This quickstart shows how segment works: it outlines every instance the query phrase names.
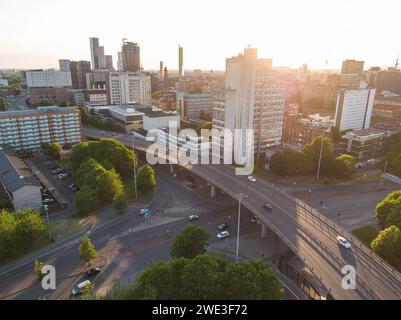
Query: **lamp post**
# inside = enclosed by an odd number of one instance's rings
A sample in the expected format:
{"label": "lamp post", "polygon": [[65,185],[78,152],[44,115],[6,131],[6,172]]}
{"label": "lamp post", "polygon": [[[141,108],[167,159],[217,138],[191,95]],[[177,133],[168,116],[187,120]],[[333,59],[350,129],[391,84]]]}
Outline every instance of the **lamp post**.
{"label": "lamp post", "polygon": [[237,229],[237,233],[236,250],[236,261],[238,261],[239,255],[239,238],[240,228],[241,210],[241,203],[242,199],[246,198],[248,196],[241,193],[240,192],[238,200],[239,204],[238,209],[238,216]]}
{"label": "lamp post", "polygon": [[[136,171],[136,160],[137,160],[135,156],[134,167],[134,180],[135,196],[136,201],[138,197],[137,196],[137,188]],[[135,154],[135,132],[132,132],[133,136],[132,143],[134,156]]]}
{"label": "lamp post", "polygon": [[318,165],[316,178],[316,182],[318,182],[320,175],[320,171],[322,158],[323,152],[324,136],[325,131],[324,130],[323,128],[323,133],[321,137],[321,141],[320,152]]}

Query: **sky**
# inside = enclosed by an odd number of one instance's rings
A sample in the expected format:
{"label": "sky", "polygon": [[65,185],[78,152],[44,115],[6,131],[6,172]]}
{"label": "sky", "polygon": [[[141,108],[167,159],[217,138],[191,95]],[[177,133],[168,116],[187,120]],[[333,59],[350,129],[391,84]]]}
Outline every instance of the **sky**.
{"label": "sky", "polygon": [[365,61],[365,67],[375,66],[393,66],[401,46],[401,1],[396,0],[213,0],[25,0],[0,0],[0,68],[57,68],[59,57],[74,60],[90,60],[89,37],[99,37],[106,54],[112,54],[115,66],[123,37],[140,44],[141,50],[141,65],[148,70],[158,70],[161,59],[170,70],[178,69],[178,44],[184,46],[184,69],[224,70],[226,58],[236,55],[249,45],[256,47],[260,58],[273,58],[273,66],[286,66],[297,68],[305,62],[312,69],[324,69],[326,59],[329,69],[340,69],[342,60],[350,58]]}

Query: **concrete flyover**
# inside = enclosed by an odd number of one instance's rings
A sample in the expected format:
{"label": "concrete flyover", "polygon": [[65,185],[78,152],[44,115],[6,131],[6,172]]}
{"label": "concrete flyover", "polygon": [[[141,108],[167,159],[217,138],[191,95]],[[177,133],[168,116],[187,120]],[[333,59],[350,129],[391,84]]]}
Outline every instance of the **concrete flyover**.
{"label": "concrete flyover", "polygon": [[[401,299],[401,275],[387,264],[359,241],[334,222],[301,201],[283,192],[274,186],[260,179],[255,182],[249,182],[246,176],[235,176],[234,167],[226,165],[183,165],[186,169],[237,199],[240,193],[246,194],[248,197],[242,200],[243,204],[286,243],[289,248],[303,261],[328,290],[334,299],[370,299],[389,299],[396,300]],[[354,266],[356,271],[356,289],[343,289],[342,284],[343,277],[342,268],[349,265]],[[84,128],[84,133],[88,138],[97,139],[105,137],[100,130]],[[352,247],[350,251],[339,246],[336,239],[339,234],[350,240]],[[121,135],[115,138],[128,146],[132,148],[132,137],[127,135]],[[272,203],[273,211],[268,211],[262,208],[263,203]],[[135,141],[135,147],[142,151],[146,148],[145,144]]]}

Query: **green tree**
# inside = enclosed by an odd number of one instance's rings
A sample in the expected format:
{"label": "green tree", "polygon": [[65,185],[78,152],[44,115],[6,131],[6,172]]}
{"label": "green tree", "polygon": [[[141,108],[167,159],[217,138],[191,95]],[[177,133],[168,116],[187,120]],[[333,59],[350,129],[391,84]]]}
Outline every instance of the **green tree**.
{"label": "green tree", "polygon": [[47,100],[40,100],[38,104],[38,106],[43,107],[48,106],[52,106],[54,105],[51,101]]}
{"label": "green tree", "polygon": [[349,155],[344,154],[336,158],[332,170],[330,170],[330,173],[336,177],[349,177],[353,175],[351,174],[354,174],[356,170],[356,161],[354,157]]}
{"label": "green tree", "polygon": [[222,280],[227,286],[223,292],[226,296],[222,299],[248,300],[277,300],[282,298],[284,294],[284,290],[277,277],[270,266],[258,260],[250,260],[252,261],[237,262],[229,265]]}
{"label": "green tree", "polygon": [[323,140],[323,145],[322,152],[321,165],[320,170],[323,175],[329,173],[332,168],[333,164],[335,160],[335,156],[333,150],[332,144],[329,138],[325,137],[318,137],[309,144],[306,144],[302,149],[302,150],[311,163],[313,172],[317,171],[320,156],[320,152],[322,144],[322,138]]}
{"label": "green tree", "polygon": [[43,144],[42,145],[42,150],[46,153],[53,159],[60,159],[60,157],[62,153],[63,150],[61,145],[58,143],[45,143]]}
{"label": "green tree", "polygon": [[121,213],[126,208],[128,204],[128,200],[126,194],[123,192],[121,192],[116,194],[113,200],[113,205],[116,210]]}
{"label": "green tree", "polygon": [[279,176],[291,176],[310,173],[312,170],[312,164],[303,152],[295,151],[291,149],[285,149],[284,151],[276,153],[271,157],[269,165],[270,165],[270,170],[275,174]]}
{"label": "green tree", "polygon": [[148,164],[146,164],[139,168],[137,175],[137,185],[138,191],[145,195],[146,195],[154,191],[155,186],[156,188],[156,183],[154,171],[152,167]]}
{"label": "green tree", "polygon": [[79,255],[81,259],[89,263],[87,264],[90,265],[91,265],[91,260],[96,258],[97,256],[97,252],[95,248],[90,239],[86,236],[81,240],[81,242],[79,248]]}
{"label": "green tree", "polygon": [[176,257],[193,258],[197,256],[206,252],[205,246],[207,245],[209,239],[209,235],[206,229],[196,224],[190,224],[181,231],[176,237],[172,245],[171,254],[172,257]]}
{"label": "green tree", "polygon": [[115,170],[116,169],[112,169],[107,171],[98,178],[97,181],[98,190],[99,198],[102,199],[103,203],[108,203],[114,200],[117,195],[124,194],[124,188],[123,184],[119,175]]}
{"label": "green tree", "polygon": [[80,214],[87,214],[93,212],[99,207],[100,203],[100,202],[97,190],[86,186],[80,187],[80,190],[75,193],[75,203],[77,211]]}
{"label": "green tree", "polygon": [[398,226],[396,227],[401,228],[401,191],[394,191],[388,195],[377,204],[376,209],[376,218],[383,227],[387,227],[393,225]]}
{"label": "green tree", "polygon": [[401,232],[399,228],[395,226],[390,226],[380,232],[376,239],[372,240],[371,247],[374,252],[395,268],[400,269],[401,257]]}
{"label": "green tree", "polygon": [[35,260],[34,267],[34,273],[38,278],[40,280],[42,279],[44,275],[43,272],[44,263],[42,262],[37,261],[39,260]]}

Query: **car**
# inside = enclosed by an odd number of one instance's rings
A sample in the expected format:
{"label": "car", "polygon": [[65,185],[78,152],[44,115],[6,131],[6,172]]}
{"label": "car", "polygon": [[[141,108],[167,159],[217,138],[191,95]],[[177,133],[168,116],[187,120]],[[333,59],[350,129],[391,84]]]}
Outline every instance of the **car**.
{"label": "car", "polygon": [[85,280],[77,285],[72,289],[71,293],[73,297],[81,294],[83,289],[86,287],[91,285],[91,282],[89,280]]}
{"label": "car", "polygon": [[199,219],[199,216],[197,215],[190,215],[188,218],[189,221],[194,221]]}
{"label": "car", "polygon": [[347,249],[350,249],[351,247],[351,245],[349,241],[343,237],[342,236],[338,236],[337,239],[338,243],[343,247]]}
{"label": "car", "polygon": [[256,223],[258,220],[256,216],[253,216],[250,221],[253,223]]}
{"label": "car", "polygon": [[58,175],[58,179],[61,180],[68,176],[68,174],[66,173],[61,173],[59,174]]}
{"label": "car", "polygon": [[256,182],[256,178],[255,178],[252,176],[248,176],[248,180],[251,182]]}
{"label": "car", "polygon": [[54,174],[59,174],[63,172],[63,169],[59,168],[56,168],[58,169],[52,170],[53,175]]}
{"label": "car", "polygon": [[225,223],[222,224],[217,227],[218,230],[223,231],[227,229],[228,229],[229,225]]}
{"label": "car", "polygon": [[111,134],[114,136],[118,135],[114,132]]}
{"label": "car", "polygon": [[270,211],[272,210],[272,205],[269,203],[265,203],[267,204],[263,204],[262,207],[267,210]]}
{"label": "car", "polygon": [[87,277],[91,277],[98,274],[101,271],[100,268],[96,267],[97,268],[92,268],[89,270],[85,272],[85,274]]}
{"label": "car", "polygon": [[142,208],[139,212],[140,215],[144,215],[147,209],[145,207],[143,210]]}
{"label": "car", "polygon": [[68,188],[72,191],[77,191],[79,189],[77,185],[75,183],[71,183],[73,184],[68,185]]}
{"label": "car", "polygon": [[43,200],[44,205],[45,204],[54,202],[54,199],[50,198],[47,198]]}
{"label": "car", "polygon": [[218,239],[223,239],[228,237],[229,236],[229,232],[227,231],[223,231],[217,234],[217,236]]}

